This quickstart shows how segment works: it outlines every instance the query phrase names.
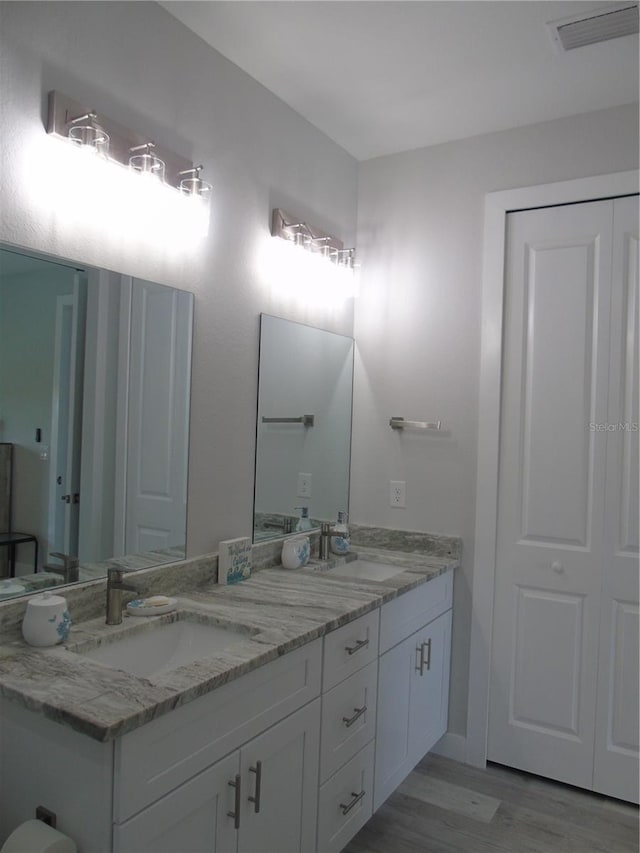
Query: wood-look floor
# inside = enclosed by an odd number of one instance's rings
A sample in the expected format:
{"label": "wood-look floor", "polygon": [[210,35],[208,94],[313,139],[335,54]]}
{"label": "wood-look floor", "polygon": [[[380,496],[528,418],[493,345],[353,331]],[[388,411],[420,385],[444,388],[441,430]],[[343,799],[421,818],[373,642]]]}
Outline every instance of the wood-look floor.
{"label": "wood-look floor", "polygon": [[343,853],[510,853],[638,853],[638,809],[634,806],[497,765],[490,765],[485,769],[477,769],[434,755],[428,755],[345,848]]}

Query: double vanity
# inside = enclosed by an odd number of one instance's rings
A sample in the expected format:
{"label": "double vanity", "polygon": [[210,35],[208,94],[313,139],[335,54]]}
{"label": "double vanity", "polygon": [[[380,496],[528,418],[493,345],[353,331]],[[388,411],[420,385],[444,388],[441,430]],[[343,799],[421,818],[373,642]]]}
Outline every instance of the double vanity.
{"label": "double vanity", "polygon": [[[358,547],[359,559],[331,567],[319,562],[293,572],[274,567],[256,572],[249,580],[226,588],[212,583],[203,560],[198,561],[199,581],[178,593],[167,580],[163,590],[178,597],[177,611],[153,618],[125,617],[119,626],[106,626],[103,615],[81,622],[77,619],[66,645],[38,651],[13,638],[0,647],[1,744],[0,797],[4,808],[0,836],[44,806],[58,815],[58,828],[75,839],[82,853],[105,851],[128,853],[194,851],[339,852],[446,730],[448,695],[453,570],[458,556],[434,556]],[[145,573],[151,586],[169,567]]]}

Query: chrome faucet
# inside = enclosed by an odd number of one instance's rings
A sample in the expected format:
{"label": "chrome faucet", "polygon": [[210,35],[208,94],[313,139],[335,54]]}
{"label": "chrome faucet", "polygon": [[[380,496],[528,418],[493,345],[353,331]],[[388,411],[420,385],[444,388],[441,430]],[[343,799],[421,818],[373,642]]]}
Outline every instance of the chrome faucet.
{"label": "chrome faucet", "polygon": [[334,537],[345,536],[344,532],[336,532],[333,525],[327,522],[322,522],[319,543],[319,560],[328,560],[330,553],[330,540]]}
{"label": "chrome faucet", "polygon": [[138,590],[133,584],[125,583],[124,578],[125,570],[121,567],[109,567],[107,575],[106,616],[106,624],[111,625],[117,625],[122,623],[122,591],[127,591],[138,592]]}
{"label": "chrome faucet", "polygon": [[47,571],[62,575],[66,584],[79,581],[79,558],[60,552],[50,552],[50,556],[62,561],[63,566],[59,566],[50,564],[46,564],[44,567]]}

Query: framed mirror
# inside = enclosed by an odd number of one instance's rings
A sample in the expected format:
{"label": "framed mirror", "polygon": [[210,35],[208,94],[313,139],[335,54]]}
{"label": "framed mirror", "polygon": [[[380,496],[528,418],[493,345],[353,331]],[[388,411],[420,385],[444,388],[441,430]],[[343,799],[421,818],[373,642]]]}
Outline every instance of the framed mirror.
{"label": "framed mirror", "polygon": [[338,511],[348,511],[350,464],[354,345],[352,338],[262,313],[260,328],[259,379],[254,502],[254,542],[277,537],[296,531],[301,515],[308,515],[310,525],[302,521],[301,527],[316,528],[323,521],[335,521]]}
{"label": "framed mirror", "polygon": [[104,576],[111,560],[133,570],[185,558],[188,442],[193,306],[193,294],[109,271],[42,257],[10,247],[0,247],[0,600],[61,584],[86,581]]}

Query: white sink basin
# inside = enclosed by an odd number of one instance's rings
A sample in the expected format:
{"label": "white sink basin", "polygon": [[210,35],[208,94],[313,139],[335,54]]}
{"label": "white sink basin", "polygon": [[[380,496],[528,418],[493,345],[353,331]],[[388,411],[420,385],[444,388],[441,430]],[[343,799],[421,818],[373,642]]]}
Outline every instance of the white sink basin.
{"label": "white sink basin", "polygon": [[388,564],[371,562],[366,560],[358,559],[359,560],[342,565],[337,566],[329,570],[329,575],[359,579],[379,581],[385,580],[405,571],[404,567]]}
{"label": "white sink basin", "polygon": [[222,650],[246,641],[255,632],[245,626],[232,623],[224,625],[180,618],[171,622],[158,622],[152,625],[137,626],[121,635],[107,637],[98,647],[85,650],[78,648],[75,652],[93,660],[141,677],[152,677],[192,662],[214,656]]}

